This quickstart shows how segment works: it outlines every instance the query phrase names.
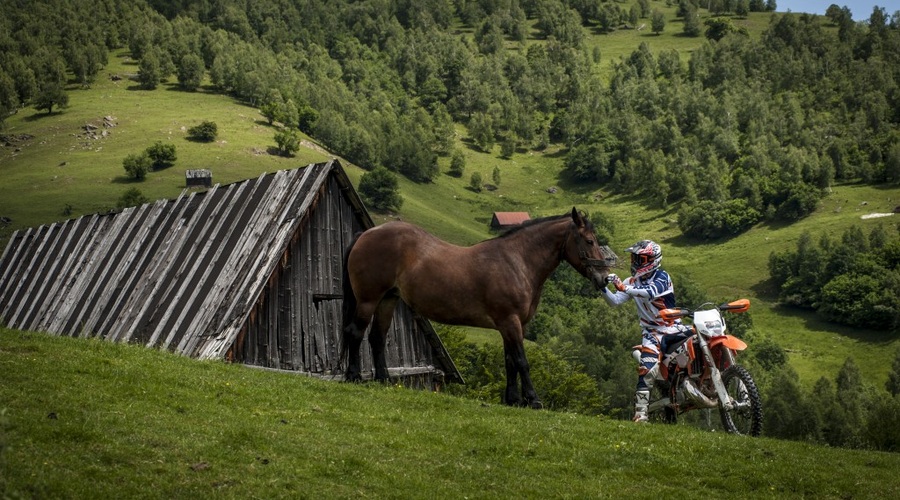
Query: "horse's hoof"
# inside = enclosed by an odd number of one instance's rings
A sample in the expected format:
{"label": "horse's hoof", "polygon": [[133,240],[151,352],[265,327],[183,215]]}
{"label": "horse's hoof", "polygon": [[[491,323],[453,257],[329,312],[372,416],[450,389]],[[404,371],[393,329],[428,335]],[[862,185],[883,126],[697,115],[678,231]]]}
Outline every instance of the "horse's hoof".
{"label": "horse's hoof", "polygon": [[542,402],[538,401],[533,401],[530,403],[530,407],[533,409],[538,410],[543,409],[543,405]]}

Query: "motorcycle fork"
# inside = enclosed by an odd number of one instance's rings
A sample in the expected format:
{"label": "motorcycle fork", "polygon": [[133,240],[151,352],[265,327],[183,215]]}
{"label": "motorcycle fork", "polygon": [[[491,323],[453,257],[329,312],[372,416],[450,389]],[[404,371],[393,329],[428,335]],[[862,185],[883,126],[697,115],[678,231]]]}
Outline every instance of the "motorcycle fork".
{"label": "motorcycle fork", "polygon": [[727,410],[733,409],[733,403],[731,399],[728,395],[722,379],[720,370],[716,364],[708,343],[703,335],[698,335],[700,347],[707,364],[712,381],[718,398],[721,405]]}

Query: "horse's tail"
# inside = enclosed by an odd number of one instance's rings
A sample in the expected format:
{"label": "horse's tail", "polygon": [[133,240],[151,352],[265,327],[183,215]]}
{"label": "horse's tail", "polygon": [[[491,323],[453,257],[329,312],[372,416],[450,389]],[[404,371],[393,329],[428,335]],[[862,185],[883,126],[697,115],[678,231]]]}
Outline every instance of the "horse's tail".
{"label": "horse's tail", "polygon": [[345,250],[343,256],[342,289],[343,289],[342,312],[341,357],[342,362],[346,361],[349,350],[349,335],[353,335],[353,324],[355,317],[357,306],[357,300],[350,281],[348,265],[349,255],[362,233],[356,233],[350,244]]}

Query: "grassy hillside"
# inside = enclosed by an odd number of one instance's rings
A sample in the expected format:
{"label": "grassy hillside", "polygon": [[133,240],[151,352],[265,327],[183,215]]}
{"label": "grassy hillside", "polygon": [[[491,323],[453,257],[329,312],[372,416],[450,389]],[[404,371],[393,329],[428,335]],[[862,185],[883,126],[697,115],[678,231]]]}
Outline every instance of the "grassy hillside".
{"label": "grassy hillside", "polygon": [[680,426],[642,425],[571,414],[500,407],[444,395],[375,384],[343,384],[213,362],[201,362],[137,347],[0,329],[0,498],[332,498],[357,497],[428,498],[594,498],[655,497],[678,498],[717,497],[895,498],[900,495],[899,454],[833,449],[792,442],[734,436]]}
{"label": "grassy hillside", "polygon": [[[402,210],[397,214],[372,214],[378,222],[398,217],[419,224],[453,243],[470,244],[492,236],[487,227],[493,210],[529,211],[533,216],[560,214],[576,206],[589,212],[604,211],[617,226],[612,245],[619,252],[637,239],[652,238],[664,244],[668,271],[690,277],[717,298],[750,297],[753,301],[752,313],[758,331],[785,346],[804,383],[810,385],[823,374],[833,377],[847,356],[853,356],[869,381],[882,385],[890,368],[881,355],[900,349],[900,341],[881,334],[825,324],[808,313],[777,308],[765,266],[770,252],[791,249],[802,231],[838,233],[856,223],[867,233],[874,224],[895,223],[897,217],[862,220],[861,214],[890,211],[900,200],[900,190],[865,186],[838,186],[811,217],[790,226],[761,225],[735,239],[699,245],[682,237],[675,224],[677,206],[665,211],[647,207],[644,201],[625,194],[610,193],[602,185],[573,185],[561,173],[565,152],[554,146],[544,151],[519,151],[509,159],[500,158],[498,146],[489,154],[468,146],[466,129],[458,127],[458,137],[468,163],[462,179],[441,173],[432,184],[416,184],[401,178]],[[214,182],[228,183],[280,169],[293,168],[332,157],[309,139],[294,159],[270,155],[274,133],[257,110],[211,92],[182,92],[169,85],[153,91],[142,91],[127,77],[138,70],[126,51],[111,54],[110,63],[90,90],[69,86],[70,107],[50,115],[27,107],[9,119],[3,133],[12,145],[0,149],[0,216],[13,220],[7,227],[0,223],[0,246],[14,230],[110,209],[128,188],[136,187],[149,199],[174,198],[184,187],[184,169],[211,168]],[[610,34],[591,33],[587,43],[601,50],[600,72],[646,41],[654,52],[671,46],[686,56],[704,40],[680,36],[681,24],[671,19],[662,35],[654,35],[645,30],[619,30]],[[178,157],[175,167],[149,174],[145,182],[128,181],[121,160],[152,145],[156,140],[175,144]],[[219,138],[214,144],[202,144],[185,140],[187,129],[207,119],[218,124]],[[489,183],[494,166],[501,169],[499,189],[477,193],[468,188],[470,174],[478,171]],[[771,14],[753,14],[749,19],[735,21],[756,36],[767,27]],[[92,138],[84,129],[90,123],[108,134]],[[349,175],[356,183],[364,172],[348,164]],[[480,332],[486,340],[497,341],[500,337],[491,332]],[[441,171],[446,173],[449,159],[440,158]],[[112,126],[104,129],[105,117]]]}
{"label": "grassy hillside", "polygon": [[[92,213],[113,207],[126,190],[134,186],[150,199],[173,198],[185,187],[184,169],[211,168],[216,183],[229,183],[280,169],[292,168],[328,158],[327,154],[305,147],[293,160],[267,154],[267,148],[275,146],[274,133],[257,110],[208,92],[181,92],[165,86],[155,91],[140,90],[127,76],[137,72],[137,67],[124,51],[111,56],[110,62],[91,89],[69,88],[70,106],[60,113],[46,114],[27,107],[7,121],[7,129],[1,132],[14,140],[14,145],[0,149],[0,215],[12,219],[12,228],[26,227],[66,218],[64,212],[69,206],[73,215]],[[149,174],[145,182],[133,182],[127,178],[122,162],[127,155],[139,153],[157,141],[175,144],[178,158],[174,167]],[[207,144],[186,141],[187,129],[207,120],[217,123],[219,133],[216,142]],[[90,137],[84,128],[90,124],[99,127],[97,138]],[[5,229],[0,235],[5,240],[11,230]],[[114,127],[104,128],[105,117]]]}

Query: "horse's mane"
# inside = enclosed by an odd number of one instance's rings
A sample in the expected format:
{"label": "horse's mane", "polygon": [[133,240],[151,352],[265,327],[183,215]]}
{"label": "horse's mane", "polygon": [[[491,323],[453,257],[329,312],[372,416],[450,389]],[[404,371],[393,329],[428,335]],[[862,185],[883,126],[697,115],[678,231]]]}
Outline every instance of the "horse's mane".
{"label": "horse's mane", "polygon": [[497,238],[504,238],[530,227],[543,223],[554,221],[566,218],[571,218],[571,214],[564,214],[562,215],[550,216],[528,220],[507,230],[498,236]]}

